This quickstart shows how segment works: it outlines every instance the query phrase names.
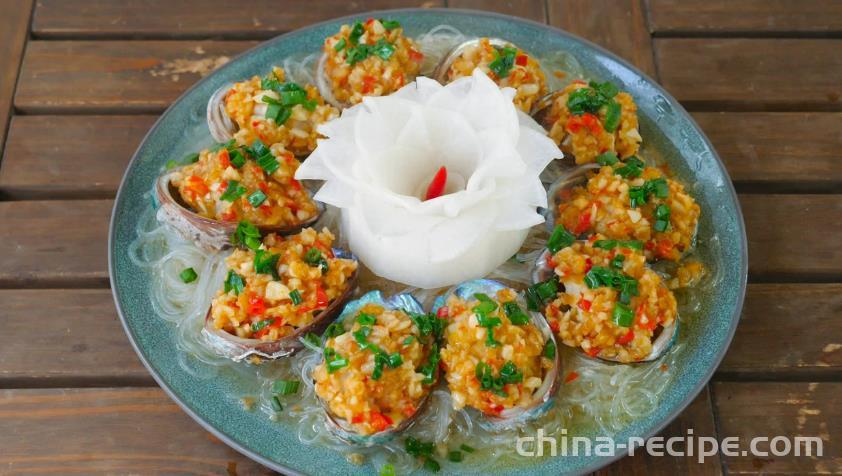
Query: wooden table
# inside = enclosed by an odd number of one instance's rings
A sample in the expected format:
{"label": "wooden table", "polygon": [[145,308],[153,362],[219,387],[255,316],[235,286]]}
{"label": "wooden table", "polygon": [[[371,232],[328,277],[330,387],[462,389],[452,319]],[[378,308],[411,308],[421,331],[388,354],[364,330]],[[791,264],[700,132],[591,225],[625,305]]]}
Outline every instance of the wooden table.
{"label": "wooden table", "polygon": [[[371,9],[408,6],[442,6],[442,1],[244,1],[235,12],[222,1],[0,0],[0,146],[4,147],[0,175],[0,345],[0,473],[262,473],[267,471],[231,450],[192,421],[158,389],[133,352],[118,321],[108,286],[106,236],[112,201],[128,159],[157,116],[188,86],[234,55],[280,33],[332,17]],[[838,403],[842,387],[842,73],[842,2],[835,0],[532,0],[521,2],[450,0],[447,6],[493,10],[546,22],[590,39],[620,54],[654,77],[685,105],[715,144],[736,185],[748,228],[750,273],[746,304],[734,343],[710,385],[664,433],[673,435],[692,427],[697,435],[735,436],[818,435],[826,440],[824,457],[720,457],[699,465],[694,458],[625,458],[600,473],[674,474],[842,472],[842,417]]]}

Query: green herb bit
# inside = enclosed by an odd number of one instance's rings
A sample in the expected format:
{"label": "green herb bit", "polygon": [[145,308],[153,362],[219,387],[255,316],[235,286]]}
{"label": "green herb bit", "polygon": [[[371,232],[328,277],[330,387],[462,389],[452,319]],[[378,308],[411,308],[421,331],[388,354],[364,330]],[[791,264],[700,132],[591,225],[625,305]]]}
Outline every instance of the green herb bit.
{"label": "green herb bit", "polygon": [[603,125],[607,132],[612,133],[616,130],[619,125],[621,118],[621,107],[619,103],[613,100],[611,100],[606,104],[605,117]]}
{"label": "green herb bit", "polygon": [[647,181],[646,184],[648,191],[653,194],[657,197],[663,199],[668,197],[669,193],[669,186],[665,178],[659,178]]}
{"label": "green herb bit", "polygon": [[437,340],[440,336],[444,329],[446,320],[440,319],[431,313],[424,314],[412,312],[404,309],[404,311],[412,320],[418,328],[421,336],[433,335]]}
{"label": "green herb bit", "polygon": [[238,274],[232,270],[229,270],[228,274],[224,283],[224,292],[227,293],[234,289],[236,295],[238,295],[244,290],[245,284],[243,278]]}
{"label": "green herb bit", "polygon": [[478,300],[480,303],[471,310],[478,315],[478,318],[484,317],[488,314],[495,311],[498,307],[497,303],[490,298],[486,294],[480,293],[474,294],[474,298]]}
{"label": "green herb bit", "polygon": [[671,211],[669,206],[665,204],[659,204],[655,210],[655,215],[656,221],[654,225],[655,231],[659,232],[663,232],[669,227]]}
{"label": "green herb bit", "polygon": [[533,311],[540,311],[547,301],[555,296],[558,291],[558,283],[555,277],[549,279],[540,283],[535,284],[526,289],[525,296],[528,310]]}
{"label": "green herb bit", "polygon": [[572,245],[575,241],[575,236],[569,232],[561,225],[556,225],[550,237],[547,242],[547,249],[554,254],[561,249]]}
{"label": "green herb bit", "polygon": [[328,263],[321,251],[317,248],[313,247],[308,250],[304,257],[305,262],[312,266],[317,266],[321,267],[323,273],[328,271],[329,267]]}
{"label": "green herb bit", "polygon": [[316,334],[312,332],[308,332],[302,339],[302,343],[307,347],[315,351],[319,351],[321,347],[321,341],[320,337]]}
{"label": "green herb bit", "polygon": [[461,452],[459,451],[451,451],[448,453],[448,457],[449,461],[454,462],[462,462],[463,460],[463,456]]}
{"label": "green herb bit", "polygon": [[273,395],[270,400],[271,405],[273,410],[277,412],[283,411],[283,406],[279,398],[275,395]]}
{"label": "green herb bit", "polygon": [[632,156],[624,160],[625,164],[619,168],[615,168],[614,173],[624,178],[634,178],[639,177],[642,173],[645,165],[639,158]]}
{"label": "green herb bit", "polygon": [[250,203],[252,207],[257,208],[264,202],[267,198],[266,194],[261,190],[257,190],[251,194],[247,198],[248,202]]}
{"label": "green herb bit", "polygon": [[424,375],[423,384],[428,385],[434,383],[434,377],[439,364],[440,359],[439,348],[438,344],[434,342],[427,362],[416,371]]}
{"label": "green herb bit", "polygon": [[394,465],[390,464],[385,464],[381,469],[379,473],[379,476],[396,476]]}
{"label": "green herb bit", "polygon": [[[218,143],[209,149],[212,152],[216,152],[222,149],[226,149],[235,145],[236,142],[234,138],[228,141],[223,143]],[[196,161],[198,161],[198,154],[196,154]],[[192,154],[184,158],[192,157]]]}
{"label": "green herb bit", "polygon": [[198,274],[196,272],[192,267],[188,267],[181,271],[180,276],[181,280],[185,283],[189,283],[193,282],[198,278]]}
{"label": "green herb bit", "polygon": [[637,208],[643,205],[647,202],[647,196],[645,187],[641,186],[639,187],[629,187],[629,193],[630,207]]}
{"label": "green herb bit", "polygon": [[632,310],[627,306],[621,303],[616,303],[613,310],[612,314],[612,318],[615,324],[621,327],[630,327],[633,322],[634,314]]}
{"label": "green herb bit", "polygon": [[[340,322],[333,322],[325,329],[325,334],[327,338],[336,337],[345,333],[345,330]],[[292,296],[292,294],[289,295]]]}
{"label": "green herb bit", "polygon": [[234,180],[229,180],[226,189],[221,196],[220,199],[226,201],[233,202],[241,196],[246,193],[247,189],[241,185],[238,181]]}
{"label": "green herb bit", "polygon": [[170,170],[180,165],[177,161],[171,159],[166,162],[165,167],[166,170]]}
{"label": "green herb bit", "polygon": [[293,289],[289,294],[289,296],[291,300],[294,305],[298,305],[302,303],[303,301],[300,291],[296,289]]}
{"label": "green herb bit", "polygon": [[255,253],[254,261],[253,261],[255,273],[262,274],[269,274],[273,276],[273,279],[278,280],[279,278],[276,267],[281,254],[274,254],[262,249],[257,249]]}
{"label": "green herb bit", "polygon": [[285,396],[294,394],[298,392],[301,382],[298,380],[285,380],[281,379],[275,381],[272,388],[273,392]]}
{"label": "green herb bit", "polygon": [[465,452],[469,453],[473,453],[476,451],[475,448],[469,446],[465,444],[461,444],[463,445],[460,445],[460,449]]}
{"label": "green herb bit", "polygon": [[595,158],[597,163],[603,166],[612,166],[619,162],[619,159],[615,152],[611,151],[606,151]]}
{"label": "green herb bit", "polygon": [[606,98],[612,98],[619,93],[619,89],[612,83],[608,81],[600,83],[594,81],[590,81],[589,84],[590,87],[595,90],[601,95]]}
{"label": "green herb bit", "polygon": [[593,243],[593,247],[602,249],[609,250],[616,248],[616,247],[634,249],[639,250],[643,250],[643,242],[636,240],[597,240]]}
{"label": "green herb bit", "polygon": [[241,168],[246,162],[246,158],[238,147],[233,149],[229,150],[229,160],[232,166],[236,168]]}
{"label": "green herb bit", "polygon": [[389,367],[394,368],[396,368],[402,365],[403,361],[401,354],[398,352],[397,352],[390,354],[388,357],[388,363]]}
{"label": "green herb bit", "polygon": [[237,227],[231,239],[234,244],[241,244],[252,250],[258,250],[261,244],[261,238],[259,229],[248,221],[243,220],[239,222]]}
{"label": "green herb bit", "polygon": [[395,50],[394,46],[387,42],[383,39],[379,39],[376,43],[370,50],[374,54],[384,60],[388,60],[393,54]]}
{"label": "green herb bit", "polygon": [[334,49],[337,53],[338,52],[345,48],[347,43],[345,39],[346,38],[342,38],[334,45]]}
{"label": "green herb bit", "polygon": [[251,328],[252,332],[257,332],[263,329],[274,321],[274,319],[265,319],[256,323],[252,323]]}
{"label": "green herb bit", "polygon": [[386,30],[393,30],[393,29],[401,27],[400,23],[397,21],[380,18],[379,20],[380,22]]}
{"label": "green herb bit", "polygon": [[359,45],[349,48],[346,53],[346,62],[350,65],[354,65],[359,62],[367,58],[371,53],[371,49],[368,45],[362,44],[364,45]]}
{"label": "green herb bit", "polygon": [[434,448],[434,444],[431,442],[424,442],[410,436],[405,439],[404,446],[406,452],[411,455],[417,457],[428,456],[432,455]]}
{"label": "green herb bit", "polygon": [[361,313],[356,317],[357,322],[363,326],[370,326],[376,324],[376,317],[373,315],[365,313]]}
{"label": "green herb bit", "polygon": [[625,255],[621,254],[618,254],[611,259],[610,264],[611,267],[617,269],[622,269],[623,267],[623,263],[625,259]]}
{"label": "green herb bit", "polygon": [[441,467],[439,463],[431,457],[426,457],[423,464],[424,469],[435,473],[439,471],[440,471]]}
{"label": "green herb bit", "polygon": [[347,358],[344,358],[337,354],[335,350],[327,346],[324,350],[324,354],[325,360],[327,367],[328,373],[332,373],[342,368],[347,366],[349,362]]}
{"label": "green herb bit", "polygon": [[489,69],[500,79],[508,77],[514,65],[517,54],[517,48],[505,47],[501,49],[495,49],[495,58],[489,65]]}
{"label": "green herb bit", "polygon": [[514,325],[524,325],[529,323],[529,317],[521,308],[515,301],[511,301],[503,304],[503,309],[510,321]]}
{"label": "green herb bit", "polygon": [[404,339],[403,344],[405,346],[411,345],[416,339],[414,335],[410,335]]}
{"label": "green herb bit", "polygon": [[554,359],[556,354],[556,344],[552,340],[548,340],[545,344],[544,351],[543,353],[546,358],[550,359]]}
{"label": "green herb bit", "polygon": [[187,164],[194,163],[198,162],[200,155],[199,153],[192,153],[188,154],[182,159],[182,163]]}
{"label": "green herb bit", "polygon": [[512,361],[507,361],[501,368],[499,374],[501,379],[507,384],[519,383],[523,381],[523,374]]}
{"label": "green herb bit", "polygon": [[356,22],[353,27],[349,35],[349,40],[352,45],[356,45],[358,43],[359,39],[364,33],[364,28],[362,22]]}

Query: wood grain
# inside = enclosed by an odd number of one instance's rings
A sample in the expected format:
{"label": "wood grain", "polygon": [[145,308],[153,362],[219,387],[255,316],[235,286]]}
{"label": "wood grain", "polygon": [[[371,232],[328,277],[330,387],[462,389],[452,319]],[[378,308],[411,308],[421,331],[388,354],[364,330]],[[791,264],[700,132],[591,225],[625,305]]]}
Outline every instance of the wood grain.
{"label": "wood grain", "polygon": [[[40,201],[0,202],[0,254],[8,259],[0,269],[0,286],[88,286],[105,283],[107,276],[105,239],[112,202],[108,200]],[[842,276],[842,251],[833,237],[842,234],[842,222],[838,218],[842,212],[842,195],[762,195],[742,194],[740,198],[748,230],[750,272],[753,278],[763,280],[776,279],[836,280]]]}
{"label": "wood grain", "polygon": [[836,237],[842,236],[842,195],[751,195],[741,194],[739,198],[746,224],[749,252],[749,274],[754,279],[783,281],[788,280],[842,280],[842,250]]}
{"label": "wood grain", "polygon": [[[632,456],[628,456],[593,474],[601,476],[644,475],[674,475],[679,474],[693,476],[722,474],[719,460],[717,456],[708,459],[704,464],[700,464],[695,457],[674,457],[666,454],[660,457],[648,455],[645,450],[639,450]],[[709,392],[707,386],[701,393],[684,411],[659,434],[665,439],[687,435],[688,429],[692,429],[695,436],[716,437],[716,432]]]}
{"label": "wood grain", "polygon": [[12,101],[29,26],[29,21],[32,11],[32,0],[0,0],[0,11],[5,12],[0,17],[0,45],[4,45],[0,50],[0,89],[0,150],[2,150],[9,120],[12,110]]}
{"label": "wood grain", "polygon": [[30,41],[24,57],[19,84],[15,97],[15,107],[26,113],[76,112],[93,113],[145,113],[162,111],[186,89],[237,54],[255,45],[255,42],[231,41]]}
{"label": "wood grain", "polygon": [[[110,198],[115,194],[127,162],[154,120],[155,116],[16,116],[11,121],[3,165],[0,169],[0,196],[13,199]],[[837,166],[842,157],[842,113],[695,113],[694,117],[711,140],[722,158],[738,190],[797,192],[837,192],[842,188],[842,167]],[[790,130],[797,142],[779,132],[784,129]]]}
{"label": "wood grain", "polygon": [[3,165],[0,169],[0,195],[14,199],[53,198],[110,198],[115,195],[121,178],[132,155],[142,139],[157,118],[152,116],[17,116],[12,119]]}
{"label": "wood grain", "polygon": [[[823,457],[814,456],[804,456],[804,446],[800,457],[791,454],[787,456],[776,456],[771,453],[767,456],[722,456],[729,474],[839,474],[842,470],[842,451],[837,443],[842,436],[842,413],[837,398],[842,389],[842,383],[836,382],[818,383],[791,383],[759,382],[753,383],[719,382],[714,384],[714,402],[718,415],[720,437],[740,437],[741,450],[748,450],[750,438],[763,437],[771,439],[777,436],[796,437],[820,437],[823,442]],[[760,450],[769,451],[769,443],[762,442],[757,445]]]}
{"label": "wood grain", "polygon": [[842,3],[835,0],[747,0],[734,1],[728,0],[648,0],[651,30],[656,34],[675,36],[684,35],[760,34],[791,35],[828,34],[842,32]]}
{"label": "wood grain", "polygon": [[719,377],[738,378],[751,374],[752,378],[805,377],[815,376],[839,378],[842,367],[842,303],[842,283],[826,284],[749,284],[741,319],[734,339],[718,372]]}
{"label": "wood grain", "polygon": [[548,15],[550,24],[595,42],[627,60],[652,77],[656,77],[656,70],[653,55],[652,43],[645,17],[645,7],[642,0],[548,0]]}
{"label": "wood grain", "polygon": [[6,388],[10,385],[43,386],[98,384],[108,381],[113,385],[117,382],[142,382],[148,385],[154,382],[136,356],[118,320],[111,292],[106,289],[65,289],[19,290],[0,290],[0,300],[3,304],[3,321],[6,331],[0,334],[0,380]]}
{"label": "wood grain", "polygon": [[52,389],[0,391],[0,425],[5,429],[0,434],[0,469],[12,474],[274,474],[239,454],[196,424],[158,388],[124,388],[120,389]]}
{"label": "wood grain", "polygon": [[148,0],[143,2],[116,2],[105,0],[40,0],[33,17],[33,33],[36,37],[53,38],[83,37],[92,38],[212,38],[265,39],[328,19],[375,10],[394,8],[443,6],[443,0],[373,0],[355,1],[331,0],[315,2],[304,0],[287,0],[281,5],[273,0],[245,0],[234,5],[223,0],[189,1]]}
{"label": "wood grain", "polygon": [[710,139],[727,167],[730,176],[739,190],[767,191],[782,191],[839,192],[842,188],[842,113],[825,113],[697,112],[692,115]]}
{"label": "wood grain", "polygon": [[842,74],[842,55],[838,54],[842,40],[828,39],[748,39],[744,38],[702,39],[656,38],[654,44],[661,84],[690,109],[705,110],[737,109],[744,110],[820,110],[834,111],[842,109],[842,83],[838,79]]}
{"label": "wood grain", "polygon": [[527,18],[539,22],[545,23],[547,18],[544,0],[447,0],[448,7],[457,8],[463,8],[494,12],[509,15]]}
{"label": "wood grain", "polygon": [[0,269],[0,287],[56,287],[67,286],[74,287],[107,286],[107,232],[113,202],[109,200],[84,201],[46,201],[0,202],[0,255],[3,259]]}

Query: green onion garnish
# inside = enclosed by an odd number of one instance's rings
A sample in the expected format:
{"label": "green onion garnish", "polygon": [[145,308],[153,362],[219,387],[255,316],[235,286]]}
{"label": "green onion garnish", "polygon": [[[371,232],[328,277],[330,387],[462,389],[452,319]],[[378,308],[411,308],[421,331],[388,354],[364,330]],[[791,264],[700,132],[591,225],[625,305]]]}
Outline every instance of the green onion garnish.
{"label": "green onion garnish", "polygon": [[256,323],[252,323],[251,328],[252,332],[257,332],[261,330],[273,322],[274,322],[274,319],[265,319]]}
{"label": "green onion garnish", "polygon": [[229,150],[229,160],[231,164],[236,168],[240,168],[245,165],[246,159],[242,152],[241,152],[239,148],[234,148]]}
{"label": "green onion garnish", "polygon": [[[336,337],[345,333],[345,330],[340,322],[333,322],[325,329],[325,334],[327,338]],[[292,293],[290,293],[290,297],[292,297]]]}
{"label": "green onion garnish", "polygon": [[669,227],[669,223],[671,212],[670,207],[665,204],[659,204],[655,210],[655,215],[656,221],[654,225],[655,231],[659,232],[663,232]]}
{"label": "green onion garnish", "polygon": [[556,345],[552,340],[548,340],[545,345],[543,355],[549,359],[554,359],[556,354]]}
{"label": "green onion garnish", "polygon": [[345,48],[346,44],[346,42],[345,38],[341,38],[334,46],[334,50],[338,52]]}
{"label": "green onion garnish", "polygon": [[221,200],[232,202],[241,196],[247,191],[245,187],[241,186],[239,182],[235,180],[229,180],[226,189],[220,197]]}
{"label": "green onion garnish", "polygon": [[471,453],[475,452],[475,448],[469,446],[465,444],[461,444],[463,445],[460,445],[460,449],[465,452],[470,453]]}
{"label": "green onion garnish", "polygon": [[575,240],[575,236],[569,232],[561,225],[556,225],[550,237],[547,242],[547,249],[554,254],[559,250],[573,244]]}
{"label": "green onion garnish", "polygon": [[399,22],[394,20],[389,20],[381,18],[382,19],[379,19],[380,22],[386,30],[391,30],[397,28],[401,26]]}
{"label": "green onion garnish", "polygon": [[454,462],[460,462],[463,460],[463,456],[461,452],[459,451],[451,451],[448,453],[448,457],[449,461]]}
{"label": "green onion garnish", "polygon": [[424,469],[435,473],[436,472],[440,471],[441,468],[439,463],[431,457],[426,457],[423,464]]}
{"label": "green onion garnish", "polygon": [[358,43],[359,39],[364,33],[364,28],[362,22],[356,22],[353,27],[349,35],[349,40],[352,45],[356,45]]}
{"label": "green onion garnish", "polygon": [[602,249],[609,250],[613,249],[617,247],[623,248],[627,248],[639,250],[643,250],[643,242],[636,240],[597,240],[593,242],[593,247]]}
{"label": "green onion garnish", "polygon": [[241,244],[252,250],[257,250],[261,244],[261,238],[259,229],[255,226],[247,221],[244,220],[239,222],[235,231],[230,240],[235,244]]}
{"label": "green onion garnish", "polygon": [[198,277],[196,271],[191,267],[183,269],[179,276],[184,283],[190,283],[196,280]]}
{"label": "green onion garnish", "polygon": [[371,49],[372,53],[384,60],[388,60],[393,54],[395,50],[394,46],[382,39],[380,39]]}
{"label": "green onion garnish", "polygon": [[381,469],[379,473],[379,476],[396,476],[395,469],[393,465],[391,464],[385,464]]}
{"label": "green onion garnish", "polygon": [[606,109],[604,123],[604,127],[607,132],[614,132],[617,128],[620,122],[621,116],[621,107],[619,103],[611,99],[606,105]]}
{"label": "green onion garnish", "polygon": [[275,381],[272,388],[273,392],[280,395],[291,395],[297,393],[301,382],[297,380],[285,380],[281,379]]}
{"label": "green onion garnish", "polygon": [[411,344],[415,339],[415,336],[411,335],[404,339],[403,344],[403,345],[407,346]]}
{"label": "green onion garnish", "polygon": [[255,250],[255,255],[253,263],[255,273],[262,274],[271,274],[275,280],[280,279],[276,269],[280,254],[274,254],[262,249]]}
{"label": "green onion garnish", "polygon": [[596,157],[596,162],[601,165],[606,166],[612,166],[616,164],[619,160],[616,154],[612,151],[608,151],[603,153]]}
{"label": "green onion garnish", "polygon": [[360,313],[357,317],[357,322],[363,326],[370,326],[376,324],[376,317],[373,315],[365,313]]}
{"label": "green onion garnish", "polygon": [[191,153],[187,155],[182,159],[182,163],[187,164],[191,163],[195,163],[199,160],[200,154],[198,153]]}
{"label": "green onion garnish", "polygon": [[166,170],[170,170],[180,165],[177,161],[171,159],[166,162],[165,167]]}
{"label": "green onion garnish", "polygon": [[514,65],[517,52],[517,48],[505,47],[499,50],[495,49],[495,59],[489,63],[489,69],[499,78],[507,78]]}
{"label": "green onion garnish", "polygon": [[229,270],[228,274],[224,283],[224,292],[227,293],[234,289],[235,294],[239,295],[243,291],[245,284],[243,278],[232,270]]}
{"label": "green onion garnish", "polygon": [[277,396],[273,395],[270,400],[270,401],[272,408],[275,412],[279,412],[283,410],[283,406],[280,400]]}
{"label": "green onion garnish", "polygon": [[526,325],[529,321],[529,317],[520,307],[515,301],[511,301],[503,304],[504,311],[512,324],[517,325]]}
{"label": "green onion garnish", "polygon": [[625,159],[624,165],[614,170],[615,174],[625,178],[635,178],[640,176],[646,164],[634,155]]}
{"label": "green onion garnish", "polygon": [[316,334],[309,331],[305,336],[300,339],[303,345],[308,348],[315,351],[321,351],[321,341],[320,337]]}
{"label": "green onion garnish", "polygon": [[425,376],[421,383],[428,385],[434,383],[434,377],[439,364],[440,358],[438,343],[434,342],[427,362],[421,367],[417,371]]}
{"label": "green onion garnish", "polygon": [[327,346],[324,350],[325,361],[327,365],[327,369],[330,374],[348,365],[349,363],[348,359],[342,357],[335,352],[335,350]]}
{"label": "green onion garnish", "polygon": [[625,255],[621,254],[617,254],[614,258],[611,259],[610,264],[611,267],[617,269],[622,269],[623,267],[623,263],[625,259]]}
{"label": "green onion garnish", "polygon": [[632,324],[634,316],[634,312],[627,306],[619,302],[615,304],[612,314],[613,322],[622,327],[630,327]]}
{"label": "green onion garnish", "polygon": [[299,290],[295,289],[295,290],[290,291],[289,296],[291,300],[294,305],[299,305],[303,300],[301,294]]}
{"label": "green onion garnish", "polygon": [[262,190],[257,190],[251,194],[247,198],[248,202],[255,208],[259,207],[267,198],[266,194]]}
{"label": "green onion garnish", "polygon": [[525,294],[528,310],[535,311],[540,311],[541,309],[547,301],[555,296],[558,291],[558,282],[554,276],[546,281],[532,285],[526,290]]}

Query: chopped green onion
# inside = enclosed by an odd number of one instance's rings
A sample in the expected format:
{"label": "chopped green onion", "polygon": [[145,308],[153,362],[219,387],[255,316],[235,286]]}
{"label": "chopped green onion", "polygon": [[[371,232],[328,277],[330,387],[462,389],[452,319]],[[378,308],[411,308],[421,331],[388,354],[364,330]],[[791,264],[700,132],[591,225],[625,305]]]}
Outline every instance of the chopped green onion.
{"label": "chopped green onion", "polygon": [[394,465],[390,464],[385,464],[381,469],[379,473],[379,476],[396,476]]}
{"label": "chopped green onion", "polygon": [[297,393],[301,382],[297,380],[285,380],[281,379],[274,382],[272,388],[274,393],[282,395],[291,395]]}
{"label": "chopped green onion", "polygon": [[170,170],[180,165],[177,161],[171,159],[166,162],[165,167],[166,170]]}
{"label": "chopped green onion", "polygon": [[637,208],[645,204],[647,200],[646,191],[644,187],[640,186],[641,187],[630,187],[629,190],[630,207]]}
{"label": "chopped green onion", "polygon": [[257,190],[251,194],[247,198],[248,202],[255,208],[259,207],[267,198],[266,194],[261,190]]}
{"label": "chopped green onion", "polygon": [[[236,142],[235,139],[232,139],[228,141],[223,143],[219,143],[209,149],[212,152],[216,152],[224,148],[228,148],[234,146]],[[197,161],[198,159],[198,153],[196,159]]]}
{"label": "chopped green onion", "polygon": [[246,159],[242,152],[238,148],[234,148],[236,149],[229,150],[229,159],[231,164],[236,168],[240,168],[245,165]]}
{"label": "chopped green onion", "polygon": [[380,39],[371,49],[372,53],[384,60],[388,60],[393,54],[395,50],[394,46],[382,39]]}
{"label": "chopped green onion", "polygon": [[435,379],[434,377],[438,368],[440,357],[438,344],[434,342],[427,362],[421,367],[417,371],[425,376],[421,383],[428,385],[434,383]]}
{"label": "chopped green onion", "polygon": [[186,164],[198,162],[200,155],[199,153],[191,153],[187,155],[182,159],[182,163]]}
{"label": "chopped green onion", "polygon": [[465,444],[460,445],[460,447],[461,450],[468,453],[472,453],[476,451],[475,448],[469,446]]}
{"label": "chopped green onion", "polygon": [[610,264],[611,267],[617,269],[622,269],[623,267],[623,263],[625,259],[625,255],[621,254],[618,254],[611,259]]}
{"label": "chopped green onion", "polygon": [[349,35],[349,40],[352,45],[356,45],[358,43],[359,39],[364,33],[364,28],[362,22],[356,22],[353,27]]}
{"label": "chopped green onion", "polygon": [[546,301],[555,296],[558,291],[558,283],[555,277],[553,277],[545,281],[533,285],[526,289],[525,296],[528,310],[535,311],[540,311],[546,302]]}
{"label": "chopped green onion", "polygon": [[291,300],[294,305],[299,305],[303,300],[301,294],[299,290],[295,289],[295,290],[290,291],[289,296]]}
{"label": "chopped green onion", "polygon": [[365,313],[361,313],[356,317],[357,322],[363,326],[370,326],[376,324],[376,317],[373,315]]}
{"label": "chopped green onion", "polygon": [[643,242],[636,240],[596,240],[593,244],[593,248],[599,248],[607,250],[613,249],[617,247],[634,249],[639,250],[643,250]]}
{"label": "chopped green onion", "polygon": [[509,76],[510,72],[514,65],[517,52],[517,48],[505,47],[499,50],[495,49],[495,59],[489,63],[489,69],[499,78],[505,78]]}
{"label": "chopped green onion", "polygon": [[390,20],[381,18],[382,19],[379,19],[380,22],[386,30],[391,30],[397,28],[401,26],[399,22],[394,20]]}
{"label": "chopped green onion", "polygon": [[256,323],[252,323],[251,328],[252,332],[257,332],[261,330],[273,322],[274,322],[274,319],[265,319]]}
{"label": "chopped green onion", "polygon": [[253,263],[255,273],[262,274],[271,274],[275,280],[279,279],[276,267],[281,254],[274,254],[262,249],[255,250],[255,255]]}
{"label": "chopped green onion", "polygon": [[549,359],[554,359],[556,354],[556,344],[552,340],[548,340],[545,345],[543,355]]}
{"label": "chopped green onion", "polygon": [[239,182],[235,180],[229,180],[226,189],[220,197],[221,200],[232,202],[244,194],[247,190],[245,187],[241,186]]}
{"label": "chopped green onion", "polygon": [[625,159],[624,165],[614,170],[615,174],[625,178],[635,178],[641,176],[645,163],[635,156],[632,156]]}
{"label": "chopped green onion", "polygon": [[511,301],[503,304],[504,311],[512,324],[517,325],[524,325],[529,323],[529,317],[520,307],[515,301]]}
{"label": "chopped green onion", "polygon": [[621,118],[621,108],[620,104],[613,100],[612,100],[607,103],[604,123],[604,127],[606,131],[612,133],[616,130],[619,125]]}
{"label": "chopped green onion", "polygon": [[426,457],[423,464],[424,469],[435,473],[441,470],[440,464],[437,461],[430,457]]}
{"label": "chopped green onion", "polygon": [[316,334],[309,331],[305,336],[300,339],[303,345],[308,348],[315,351],[321,351],[321,341],[320,337]]}
{"label": "chopped green onion", "polygon": [[232,243],[237,244],[241,244],[252,250],[258,250],[261,244],[259,229],[255,226],[247,221],[244,220],[239,222],[235,231],[231,238]]}
{"label": "chopped green onion", "polygon": [[403,342],[403,345],[407,346],[409,345],[416,339],[414,335],[409,335],[411,336],[406,337]]}
{"label": "chopped green onion", "polygon": [[228,274],[224,283],[224,292],[227,293],[234,289],[235,294],[239,295],[243,291],[245,284],[243,278],[232,270],[229,270]]}
{"label": "chopped green onion", "polygon": [[612,151],[607,151],[596,157],[596,162],[601,165],[606,166],[612,166],[616,164],[619,160],[616,154]]}
{"label": "chopped green onion", "polygon": [[632,325],[634,317],[634,312],[627,306],[621,303],[616,303],[613,310],[612,314],[612,318],[614,323],[622,327],[629,327]]}
{"label": "chopped green onion", "polygon": [[280,400],[277,396],[273,395],[270,400],[272,408],[275,412],[279,412],[283,410],[283,406]]}
{"label": "chopped green onion", "polygon": [[327,365],[327,369],[330,374],[348,365],[349,363],[348,359],[341,356],[337,354],[335,350],[327,346],[324,350],[325,361]]}
{"label": "chopped green onion", "polygon": [[327,338],[336,337],[345,333],[345,330],[340,322],[333,322],[325,329],[325,334]]}
{"label": "chopped green onion", "polygon": [[448,457],[449,461],[454,462],[462,462],[463,458],[462,452],[458,451],[451,451],[448,453]]}
{"label": "chopped green onion", "polygon": [[191,267],[183,269],[179,276],[184,283],[190,283],[196,280],[198,277],[196,271]]}
{"label": "chopped green onion", "polygon": [[547,247],[553,255],[559,250],[573,244],[576,237],[565,229],[562,225],[556,225],[550,237],[547,242]]}
{"label": "chopped green onion", "polygon": [[346,44],[346,42],[345,38],[341,38],[334,46],[334,50],[338,52],[345,48]]}
{"label": "chopped green onion", "polygon": [[401,355],[398,351],[394,353],[390,354],[388,358],[388,365],[393,368],[396,368],[403,364],[403,360]]}
{"label": "chopped green onion", "polygon": [[590,81],[589,86],[599,92],[603,96],[607,98],[612,98],[619,93],[619,89],[611,82],[607,81],[600,83],[594,81]]}
{"label": "chopped green onion", "polygon": [[669,227],[671,211],[669,206],[665,204],[660,204],[656,207],[655,212],[656,221],[654,227],[655,231],[659,232],[663,232]]}

